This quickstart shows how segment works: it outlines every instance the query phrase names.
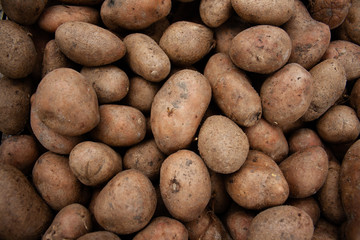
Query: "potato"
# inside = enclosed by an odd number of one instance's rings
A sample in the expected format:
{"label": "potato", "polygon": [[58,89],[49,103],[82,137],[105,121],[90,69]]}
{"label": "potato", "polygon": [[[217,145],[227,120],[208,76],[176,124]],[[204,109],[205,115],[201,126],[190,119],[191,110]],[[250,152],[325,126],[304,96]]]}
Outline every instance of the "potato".
{"label": "potato", "polygon": [[292,52],[288,62],[297,63],[304,67],[305,69],[309,69],[319,62],[322,57],[329,46],[331,35],[329,26],[321,22],[319,22],[313,19],[304,5],[300,0],[294,0],[295,4],[294,13],[288,22],[283,25],[283,29],[288,33],[292,41]]}
{"label": "potato", "polygon": [[282,29],[276,26],[264,25],[259,25],[243,30],[233,38],[229,51],[229,55],[235,65],[244,70],[264,74],[268,74],[276,71],[286,64],[290,56],[292,48],[291,40],[288,34]]}
{"label": "potato", "polygon": [[304,211],[310,216],[314,225],[316,225],[320,217],[320,208],[318,203],[315,199],[315,198],[311,196],[311,197],[296,199],[292,198],[287,200],[286,205],[288,205],[293,206],[303,210]]}
{"label": "potato", "polygon": [[314,86],[313,85],[314,79],[310,73],[300,65],[295,63],[291,63],[286,65],[281,69],[267,78],[261,86],[260,94],[261,102],[262,100],[263,114],[264,118],[271,124],[281,126],[295,122],[305,114],[310,105],[312,99]]}
{"label": "potato", "polygon": [[314,234],[313,235],[312,240],[335,240],[339,239],[339,230],[338,226],[336,226],[325,220],[321,218],[320,218],[314,230]]}
{"label": "potato", "polygon": [[360,122],[357,116],[355,111],[351,107],[344,105],[335,105],[328,110],[317,122],[316,126],[318,134],[324,141],[332,143],[342,143],[351,142],[357,139],[360,133]]}
{"label": "potato", "polygon": [[32,83],[31,79],[11,79],[7,77],[0,74],[0,131],[4,134],[17,134],[23,131],[29,119],[30,105],[30,96],[32,88]]}
{"label": "potato", "polygon": [[184,222],[193,221],[203,212],[209,201],[211,196],[211,183],[209,173],[202,159],[195,153],[189,150],[180,150],[168,156],[163,163],[160,170],[160,190],[162,198],[166,207],[174,218]]}
{"label": "potato", "polygon": [[141,76],[145,79],[152,82],[159,82],[163,80],[167,77],[170,72],[170,59],[155,41],[150,37],[144,34],[140,33],[134,33],[127,35],[124,39],[124,43],[126,47],[127,53],[127,61],[132,71]]}
{"label": "potato", "polygon": [[232,13],[232,9],[231,0],[223,0],[219,1],[215,0],[201,0],[199,8],[200,15],[202,20],[208,27],[212,27],[213,28],[218,27],[228,20],[230,17]]}
{"label": "potato", "polygon": [[[360,33],[359,35],[360,27],[359,29],[360,23],[360,16],[359,18],[360,10],[360,2],[358,1],[352,1],[351,3],[347,3],[348,8],[348,12],[345,19],[343,24],[343,28],[345,29],[347,35],[354,43],[359,44],[360,44]],[[350,0],[346,1],[347,2]]]}
{"label": "potato", "polygon": [[161,19],[167,16],[170,12],[172,4],[171,0],[149,0],[133,1],[111,0],[105,0],[101,6],[101,10],[100,12],[102,20],[106,26],[110,29],[114,30],[118,30],[118,28],[124,28],[130,30],[137,30],[144,29],[148,27],[152,24]]}
{"label": "potato", "polygon": [[123,161],[124,169],[136,169],[140,171],[146,175],[150,180],[154,180],[158,179],[160,172],[160,168],[162,163],[165,158],[165,156],[158,148],[156,144],[154,139],[149,139],[138,144],[128,149],[125,154]]}
{"label": "potato", "polygon": [[201,127],[198,137],[198,147],[200,155],[209,169],[218,173],[227,174],[237,171],[242,166],[246,159],[249,151],[249,141],[242,129],[235,123],[227,117],[219,115],[215,115],[207,118]]}
{"label": "potato", "polygon": [[349,99],[350,101],[350,106],[354,108],[356,111],[358,117],[360,117],[360,81],[357,79],[354,84],[351,91]]}
{"label": "potato", "polygon": [[309,107],[305,114],[301,117],[305,121],[312,121],[319,118],[322,115],[341,97],[345,89],[346,83],[347,82],[345,73],[345,69],[339,61],[335,59],[327,59],[318,64],[312,68],[309,72],[313,76],[314,80],[313,86],[314,86],[313,96]]}
{"label": "potato", "polygon": [[227,191],[231,198],[239,205],[244,208],[258,210],[274,206],[283,204],[289,196],[289,186],[278,166],[270,157],[259,151],[251,150],[250,151],[246,160],[242,167],[236,172],[226,176],[225,185]]}
{"label": "potato", "polygon": [[48,32],[54,33],[58,27],[62,24],[66,22],[73,21],[78,21],[90,23],[97,25],[100,21],[100,15],[98,10],[94,8],[85,6],[60,5],[54,5],[45,9],[38,20],[38,24],[40,28]]}
{"label": "potato", "polygon": [[97,5],[103,2],[105,0],[61,0],[59,1],[66,4],[83,5]]}
{"label": "potato", "polygon": [[179,65],[189,66],[197,62],[210,52],[211,49],[215,46],[215,42],[213,36],[213,31],[203,25],[192,22],[186,21],[179,21],[172,24],[166,29],[161,38],[159,44],[160,46],[168,56],[171,61],[176,64]]}
{"label": "potato", "polygon": [[316,0],[313,0],[309,1],[309,6],[308,8],[312,18],[313,18],[318,21],[322,22],[328,25],[329,25],[330,29],[334,29],[338,27],[342,24],[349,12],[349,9],[351,5],[351,0],[332,1]]}
{"label": "potato", "polygon": [[95,140],[100,141],[110,146],[117,147],[131,146],[140,142],[144,139],[146,131],[146,124],[144,115],[138,110],[132,107],[123,105],[108,104],[100,105],[100,122],[91,132],[91,137]]}
{"label": "potato", "polygon": [[89,233],[83,235],[76,240],[100,240],[104,239],[111,240],[120,240],[120,238],[115,234],[111,232],[107,231],[97,231]]}
{"label": "potato", "polygon": [[323,148],[319,146],[310,147],[300,151],[294,153],[287,158],[281,162],[279,166],[288,183],[290,192],[289,196],[293,198],[303,198],[308,197],[314,194],[322,187],[325,182],[327,176],[328,170],[328,158],[327,154]]}
{"label": "potato", "polygon": [[249,141],[250,147],[251,149],[261,151],[271,157],[274,161],[278,163],[282,161],[288,154],[289,150],[288,143],[282,130],[277,126],[271,125],[265,119],[260,119],[256,124],[250,127],[243,129]]}
{"label": "potato", "polygon": [[100,192],[95,201],[94,210],[94,214],[97,221],[104,229],[119,234],[129,234],[138,231],[147,225],[150,221],[155,211],[157,199],[154,187],[148,178],[138,170],[131,169],[120,172],[111,179]]}
{"label": "potato", "polygon": [[82,205],[77,203],[73,203],[66,206],[59,211],[56,215],[51,224],[47,230],[42,237],[42,240],[46,240],[51,239],[51,240],[70,239],[76,239],[81,236],[92,231],[92,225],[90,213],[88,209]]}
{"label": "potato", "polygon": [[16,79],[24,78],[32,73],[36,63],[36,58],[37,54],[35,46],[33,41],[24,29],[19,25],[12,21],[8,20],[2,20],[0,23],[0,53],[1,51],[0,60],[0,72],[7,77],[11,78]]}
{"label": "potato", "polygon": [[40,154],[40,150],[38,145],[35,139],[32,135],[15,135],[5,139],[1,141],[0,150],[0,163],[5,163],[13,166],[20,170],[25,174],[30,172],[35,162],[38,158]]}
{"label": "potato", "polygon": [[39,239],[42,233],[46,230],[52,219],[52,213],[50,209],[38,194],[24,174],[13,166],[6,164],[0,163],[0,183],[1,187],[0,192],[0,238],[12,240],[21,239]]}
{"label": "potato", "polygon": [[213,97],[215,101],[224,114],[240,126],[247,127],[253,126],[261,118],[262,112],[261,100],[258,94],[251,84],[250,81],[244,72],[238,69],[231,61],[230,57],[222,53],[217,53],[210,57],[205,67],[204,72],[205,77],[208,79],[211,85],[213,93]]}
{"label": "potato", "polygon": [[295,152],[304,150],[307,148],[315,146],[319,146],[323,147],[323,144],[320,138],[317,133],[313,130],[309,128],[300,128],[293,132],[290,136],[288,141],[289,145],[290,153],[294,153]]}
{"label": "potato", "polygon": [[127,94],[129,90],[129,79],[126,73],[121,69],[113,65],[106,65],[108,66],[94,67],[83,67],[80,72],[81,74],[85,76],[86,80],[90,82],[94,89],[97,95],[98,100],[100,104],[117,102],[124,98]]}
{"label": "potato", "polygon": [[280,26],[281,25],[288,21],[293,14],[294,10],[294,0],[271,1],[271,2],[265,0],[259,1],[234,0],[231,0],[232,5],[236,13],[243,19],[248,22],[256,24],[264,24]]}
{"label": "potato", "polygon": [[22,25],[31,25],[35,23],[43,11],[48,1],[46,0],[34,0],[23,2],[25,1],[17,0],[3,0],[1,1],[2,9],[8,17],[9,18],[15,22]]}
{"label": "potato", "polygon": [[121,39],[107,29],[85,22],[73,21],[75,22],[65,22],[58,27],[55,33],[55,39],[61,51],[71,60],[82,65],[90,67],[100,66],[112,63],[122,58],[126,52],[125,46]]}
{"label": "potato", "polygon": [[33,182],[36,188],[42,197],[51,208],[57,211],[70,204],[78,202],[81,202],[82,195],[84,194],[85,189],[81,183],[76,177],[71,170],[69,166],[69,160],[67,157],[53,153],[49,151],[42,154],[36,162],[33,168],[32,172]]}
{"label": "potato", "polygon": [[236,204],[232,204],[225,216],[225,220],[224,221],[225,225],[229,232],[231,236],[234,240],[245,240],[247,236],[248,230],[251,223],[251,222],[255,216],[255,213],[246,210],[240,207]]}
{"label": "potato", "polygon": [[346,77],[348,81],[356,79],[360,77],[360,46],[354,43],[348,41],[340,40],[335,40],[330,43],[327,49],[322,58],[323,60],[327,59],[331,59],[333,58],[338,60],[342,64],[345,69]]}
{"label": "potato", "polygon": [[60,68],[54,70],[46,75],[41,81],[37,87],[35,101],[33,104],[35,106],[39,119],[48,127],[61,135],[72,136],[78,136],[88,132],[96,126],[100,120],[99,108],[97,98],[95,91],[90,84],[86,81],[85,77],[75,70],[68,68]]}
{"label": "potato", "polygon": [[209,170],[211,185],[211,198],[208,204],[208,208],[216,214],[221,214],[225,212],[228,208],[230,204],[231,200],[231,199],[227,192],[226,191],[225,186],[224,179],[223,175]]}
{"label": "potato", "polygon": [[147,227],[142,230],[138,233],[137,233],[133,239],[134,240],[165,240],[169,239],[178,240],[188,240],[188,232],[184,225],[180,222],[174,219],[167,217],[157,217],[152,220]]}
{"label": "potato", "polygon": [[211,100],[211,87],[207,79],[199,72],[185,69],[173,74],[164,84],[155,96],[152,104],[150,120],[152,132],[159,149],[166,154],[169,154],[186,147],[191,143],[203,116]]}
{"label": "potato", "polygon": [[125,99],[125,102],[129,105],[145,113],[147,113],[151,111],[151,106],[154,98],[158,90],[160,89],[161,85],[158,83],[150,82],[139,76],[135,76],[129,79],[130,85],[129,90]]}
{"label": "potato", "polygon": [[298,208],[291,206],[284,205],[282,206],[278,206],[267,209],[261,212],[255,216],[250,225],[247,238],[248,240],[263,239],[261,240],[275,239],[279,239],[310,240],[313,234],[314,228],[311,218],[306,212]]}

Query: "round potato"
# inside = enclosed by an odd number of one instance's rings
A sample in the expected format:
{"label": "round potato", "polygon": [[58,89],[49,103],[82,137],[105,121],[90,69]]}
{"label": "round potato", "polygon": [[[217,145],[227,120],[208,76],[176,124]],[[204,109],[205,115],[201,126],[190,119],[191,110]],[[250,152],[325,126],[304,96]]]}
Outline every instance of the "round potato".
{"label": "round potato", "polygon": [[104,239],[109,240],[121,240],[117,235],[109,231],[97,231],[89,233],[88,233],[81,236],[82,237],[77,238],[77,240],[100,240]]}
{"label": "round potato", "polygon": [[218,27],[228,20],[230,17],[232,13],[232,9],[231,0],[201,0],[199,8],[200,16],[202,20],[208,27],[212,27],[213,28]]}
{"label": "round potato", "polygon": [[314,225],[314,227],[317,223],[320,217],[320,209],[319,204],[315,199],[315,198],[311,196],[311,197],[296,199],[292,198],[287,200],[286,205],[294,206],[306,212],[311,218]]}
{"label": "round potato", "polygon": [[43,11],[48,1],[46,0],[35,0],[25,1],[27,2],[20,0],[2,0],[1,3],[2,9],[9,18],[19,24],[24,25],[31,25],[35,23]]}
{"label": "round potato", "polygon": [[168,156],[163,163],[160,170],[160,192],[165,205],[173,217],[181,221],[187,222],[195,220],[205,209],[211,197],[211,183],[209,173],[202,159],[195,153],[189,150],[180,150]]}
{"label": "round potato", "polygon": [[317,133],[313,130],[309,128],[301,128],[296,130],[290,135],[288,143],[289,143],[290,154],[295,152],[304,150],[307,148],[315,146],[319,146],[323,147],[323,144],[320,138]]}
{"label": "round potato", "polygon": [[232,238],[238,240],[246,239],[249,227],[250,227],[251,222],[255,216],[255,214],[240,207],[236,204],[232,204],[228,211],[226,213],[224,222]]}
{"label": "round potato", "polygon": [[119,234],[129,234],[138,231],[147,225],[150,221],[155,211],[157,202],[155,190],[152,184],[148,178],[138,170],[130,169],[119,173],[108,182],[96,198],[94,208],[94,214],[97,221],[104,229]]}

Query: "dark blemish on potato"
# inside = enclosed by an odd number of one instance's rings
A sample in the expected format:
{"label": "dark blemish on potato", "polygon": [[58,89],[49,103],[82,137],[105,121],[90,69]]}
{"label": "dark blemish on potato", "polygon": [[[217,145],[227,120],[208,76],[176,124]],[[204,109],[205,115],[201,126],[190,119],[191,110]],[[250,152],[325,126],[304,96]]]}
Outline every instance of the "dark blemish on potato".
{"label": "dark blemish on potato", "polygon": [[180,98],[187,99],[188,98],[188,94],[186,93],[181,93],[180,96]]}
{"label": "dark blemish on potato", "polygon": [[149,162],[148,163],[149,166],[153,166],[153,162],[151,161]]}
{"label": "dark blemish on potato", "polygon": [[174,112],[174,108],[171,108],[171,110],[168,106],[167,109],[168,117],[171,117],[172,116]]}
{"label": "dark blemish on potato", "polygon": [[259,158],[256,157],[251,161],[256,162],[257,162],[257,159]]}
{"label": "dark blemish on potato", "polygon": [[186,161],[186,166],[190,166],[192,164],[192,160],[188,159]]}
{"label": "dark blemish on potato", "polygon": [[301,213],[298,213],[298,216],[301,217]]}
{"label": "dark blemish on potato", "polygon": [[142,217],[139,215],[137,215],[132,218],[138,222],[138,223],[142,223],[143,221]]}
{"label": "dark blemish on potato", "polygon": [[284,219],[280,219],[280,222],[284,222]]}
{"label": "dark blemish on potato", "polygon": [[109,0],[108,3],[108,7],[113,7],[115,4],[115,0]]}
{"label": "dark blemish on potato", "polygon": [[234,183],[234,181],[235,180],[231,179],[229,181],[230,184]]}
{"label": "dark blemish on potato", "polygon": [[111,202],[109,202],[109,206],[111,209],[115,209],[114,208]]}
{"label": "dark blemish on potato", "polygon": [[170,182],[171,190],[172,193],[176,193],[179,192],[180,188],[180,183],[176,180],[175,176]]}

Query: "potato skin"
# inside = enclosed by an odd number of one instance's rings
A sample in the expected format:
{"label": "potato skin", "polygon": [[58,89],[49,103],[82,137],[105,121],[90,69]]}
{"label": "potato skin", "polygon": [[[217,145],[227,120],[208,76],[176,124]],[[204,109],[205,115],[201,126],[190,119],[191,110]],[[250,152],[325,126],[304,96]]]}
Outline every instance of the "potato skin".
{"label": "potato skin", "polygon": [[298,64],[294,63],[291,63],[286,65],[281,69],[267,78],[261,87],[260,94],[263,110],[263,116],[270,124],[282,126],[295,122],[304,115],[310,105],[313,94],[313,77],[308,71]]}
{"label": "potato skin", "polygon": [[73,22],[66,22],[57,28],[55,35],[55,39],[61,51],[70,59],[75,62],[88,67],[100,66],[112,63],[122,58],[126,52],[125,46],[121,39],[108,30],[93,24],[84,22],[75,21]]}
{"label": "potato skin", "polygon": [[255,213],[246,210],[240,207],[236,204],[233,204],[226,213],[225,216],[224,221],[225,225],[229,232],[231,236],[234,240],[244,240],[246,239],[248,230],[251,223],[251,222],[255,216]]}
{"label": "potato skin", "polygon": [[187,222],[195,220],[204,210],[210,200],[211,194],[211,185],[209,173],[202,159],[195,153],[189,150],[180,150],[170,155],[164,160],[160,170],[160,190],[162,198],[166,207],[172,216],[180,221]]}
{"label": "potato skin", "polygon": [[34,0],[23,2],[25,1],[19,0],[2,0],[1,4],[3,10],[8,17],[17,23],[23,25],[31,25],[35,23],[43,11],[48,1],[46,0]]}
{"label": "potato skin", "polygon": [[360,36],[359,32],[360,28],[359,29],[360,20],[359,16],[360,12],[360,3],[357,1],[352,1],[349,3],[350,0],[347,1],[348,12],[342,26],[345,30],[347,35],[352,41],[353,42],[359,45],[360,43]]}
{"label": "potato skin", "polygon": [[147,225],[150,221],[155,211],[157,201],[154,187],[148,178],[138,170],[130,169],[119,173],[108,182],[96,198],[94,208],[94,214],[97,221],[104,229],[119,234],[129,234],[138,231]]}
{"label": "potato skin", "polygon": [[356,112],[358,117],[360,116],[360,81],[357,80],[359,80],[358,78],[352,88],[349,100],[350,100],[350,106],[353,107]]}
{"label": "potato skin", "polygon": [[83,235],[76,240],[101,240],[105,239],[110,240],[120,240],[120,238],[115,234],[111,232],[107,231],[97,231],[89,233]]}
{"label": "potato skin", "polygon": [[203,22],[209,27],[215,28],[218,27],[228,20],[232,14],[232,9],[231,0],[201,0],[200,4],[199,9],[200,16]]}
{"label": "potato skin", "polygon": [[247,238],[249,240],[262,239],[264,240],[277,239],[311,240],[314,230],[314,226],[310,216],[302,210],[292,206],[282,205],[284,206],[278,206],[267,209],[261,212],[255,216],[250,225]]}
{"label": "potato skin", "polygon": [[286,203],[286,205],[288,205],[296,207],[306,212],[311,218],[314,225],[315,227],[320,217],[320,209],[319,204],[315,199],[315,198],[311,196],[311,197],[297,199],[295,198],[290,198]]}
{"label": "potato skin", "polygon": [[304,150],[307,148],[315,146],[319,146],[323,147],[323,144],[320,138],[317,133],[313,130],[309,128],[300,128],[296,130],[289,136],[289,145],[290,153],[294,153],[295,152]]}
{"label": "potato skin", "polygon": [[164,84],[154,97],[150,115],[151,127],[154,138],[160,150],[166,154],[169,154],[186,147],[191,143],[202,118],[211,100],[211,87],[207,79],[199,72],[185,69],[173,74]]}
{"label": "potato skin", "polygon": [[51,222],[53,216],[50,209],[38,194],[29,181],[22,172],[11,165],[0,163],[0,183],[1,187],[0,194],[0,222],[2,223],[0,226],[0,238],[12,240],[13,239],[39,239],[42,233],[44,232]]}
{"label": "potato skin", "polygon": [[32,73],[36,63],[36,58],[37,54],[35,46],[33,41],[27,33],[21,26],[14,22],[9,20],[2,20],[0,23],[0,53],[1,51],[0,60],[0,72],[4,75],[10,78],[17,79],[24,78]]}
{"label": "potato skin", "polygon": [[235,65],[244,70],[264,74],[269,74],[279,69],[286,64],[290,56],[292,48],[291,40],[288,34],[282,29],[276,26],[264,25],[259,25],[257,26],[251,27],[242,31],[233,38],[229,51],[229,55]]}

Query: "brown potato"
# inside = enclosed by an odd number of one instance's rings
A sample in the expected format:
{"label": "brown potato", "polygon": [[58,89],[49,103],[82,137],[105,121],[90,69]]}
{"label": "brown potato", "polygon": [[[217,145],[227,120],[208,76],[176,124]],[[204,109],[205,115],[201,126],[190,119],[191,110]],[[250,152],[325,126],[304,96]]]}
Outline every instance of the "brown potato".
{"label": "brown potato", "polygon": [[54,33],[58,27],[62,24],[66,22],[73,21],[78,21],[90,23],[97,25],[100,21],[100,14],[98,10],[94,8],[85,6],[60,5],[54,5],[45,9],[42,13],[38,20],[38,24],[40,28],[48,32]]}
{"label": "brown potato", "polygon": [[35,108],[39,118],[45,125],[61,135],[72,136],[78,136],[90,131],[92,129],[99,123],[100,119],[98,101],[95,91],[90,84],[86,81],[85,77],[75,70],[68,68],[60,68],[52,71],[43,78],[37,87],[35,101],[32,106]]}
{"label": "brown potato", "polygon": [[167,217],[157,217],[152,220],[147,227],[142,230],[138,233],[137,233],[133,239],[134,240],[165,240],[169,239],[178,240],[188,240],[188,232],[184,225],[180,222],[174,219]]}
{"label": "brown potato", "polygon": [[320,218],[314,230],[314,234],[313,235],[312,240],[338,240],[339,238],[339,227],[328,222],[322,218]]}
{"label": "brown potato", "polygon": [[295,122],[304,115],[310,105],[313,94],[313,84],[314,80],[311,74],[299,64],[291,63],[286,65],[281,69],[267,78],[261,87],[260,94],[263,110],[263,116],[270,124],[281,126]]}
{"label": "brown potato", "polygon": [[357,139],[360,133],[360,122],[355,111],[351,107],[344,105],[335,105],[328,110],[317,122],[316,126],[318,134],[324,141],[332,143],[344,143],[351,142]]}
{"label": "brown potato", "polygon": [[205,56],[215,46],[215,42],[213,38],[213,31],[202,24],[198,24],[193,22],[185,21],[179,21],[172,24],[166,29],[161,38],[159,44],[160,46],[168,56],[172,62],[176,64],[181,65],[189,66],[197,62]]}
{"label": "brown potato", "polygon": [[0,53],[1,51],[0,60],[0,72],[7,77],[15,79],[24,78],[32,73],[36,63],[36,58],[37,54],[35,46],[33,41],[24,29],[19,25],[12,21],[8,20],[0,20]]}
{"label": "brown potato", "polygon": [[35,23],[43,11],[48,1],[46,0],[32,0],[24,2],[25,1],[19,0],[2,0],[1,3],[2,9],[9,18],[19,24],[24,25],[31,25]]}
{"label": "brown potato", "polygon": [[329,26],[321,22],[314,20],[311,16],[304,4],[299,0],[294,0],[295,4],[294,13],[288,22],[283,25],[283,29],[288,33],[292,41],[292,52],[289,61],[291,63],[297,63],[304,67],[305,69],[309,69],[319,62],[326,50],[329,45],[331,37],[331,34]]}
{"label": "brown potato", "polygon": [[83,5],[97,5],[103,2],[105,0],[61,0],[59,1],[66,4]]}
{"label": "brown potato", "polygon": [[77,203],[73,203],[66,206],[59,211],[56,215],[51,224],[47,230],[42,237],[42,240],[72,239],[76,239],[81,236],[87,233],[91,232],[92,228],[91,216],[88,209],[82,205]]}
{"label": "brown potato", "polygon": [[124,28],[130,30],[137,30],[144,29],[148,27],[152,24],[161,19],[167,16],[170,12],[172,4],[171,0],[143,0],[133,1],[111,0],[105,0],[102,5],[100,13],[103,22],[109,29],[116,30],[120,28]]}
{"label": "brown potato", "polygon": [[166,207],[172,216],[180,221],[187,222],[195,220],[205,209],[211,197],[211,183],[209,173],[202,159],[198,155],[191,151],[187,150],[179,150],[166,158],[163,163],[160,170],[160,189],[161,195]]}
{"label": "brown potato", "polygon": [[106,65],[108,66],[94,67],[83,67],[80,72],[80,73],[85,76],[86,80],[90,82],[94,89],[97,95],[100,104],[117,102],[124,98],[127,94],[129,90],[129,79],[127,75],[124,71],[117,67],[113,65]]}
{"label": "brown potato", "polygon": [[115,234],[109,231],[94,231],[96,232],[91,232],[83,235],[80,237],[76,239],[79,240],[104,240],[102,239],[111,240],[120,240],[120,238]]}
{"label": "brown potato", "polygon": [[256,215],[252,221],[249,229],[247,239],[250,240],[260,239],[264,240],[277,239],[301,239],[306,240],[311,239],[314,230],[314,226],[312,222],[311,218],[307,213],[302,210],[292,206],[283,205],[270,208],[263,211]]}
{"label": "brown potato", "polygon": [[110,64],[122,58],[126,52],[125,46],[121,39],[110,31],[106,29],[90,23],[75,21],[73,22],[66,22],[57,28],[55,35],[55,39],[61,51],[70,59],[75,62],[88,67]]}
{"label": "brown potato", "polygon": [[289,147],[290,153],[294,153],[295,152],[304,150],[307,148],[315,146],[319,146],[323,147],[323,144],[320,138],[317,133],[313,130],[309,128],[300,128],[295,131],[290,135],[288,143],[289,143]]}
{"label": "brown potato", "polygon": [[242,129],[234,122],[225,116],[219,115],[215,115],[207,118],[201,127],[198,137],[198,147],[200,155],[209,169],[218,173],[227,174],[237,171],[242,166],[246,159],[249,151],[249,141]]}
{"label": "brown potato", "polygon": [[154,97],[151,110],[151,127],[154,138],[160,150],[166,154],[169,154],[186,147],[191,143],[203,116],[211,100],[211,87],[207,79],[199,72],[185,69],[173,74],[164,84]]}
{"label": "brown potato", "polygon": [[140,142],[144,139],[146,131],[146,124],[144,115],[140,111],[135,108],[129,106],[121,105],[109,104],[105,104],[100,106],[100,123],[95,127],[91,133],[92,138],[96,140],[100,141],[110,146],[117,147],[131,146]]}
{"label": "brown potato", "polygon": [[211,183],[211,198],[208,204],[208,208],[216,214],[221,214],[225,212],[228,208],[230,204],[231,200],[231,199],[227,192],[226,192],[224,179],[223,175],[209,170],[210,177]]}
{"label": "brown potato", "polygon": [[323,148],[319,146],[314,146],[294,153],[287,158],[281,162],[279,166],[284,175],[289,186],[290,192],[289,196],[293,198],[303,198],[308,197],[314,194],[322,187],[325,182],[327,176],[328,170],[328,157],[326,152]]}
{"label": "brown potato", "polygon": [[290,56],[292,48],[291,40],[288,34],[282,29],[276,26],[264,25],[259,25],[243,30],[233,38],[229,51],[229,55],[235,65],[244,70],[264,74],[268,74],[276,71],[286,64]]}
{"label": "brown potato", "polygon": [[0,166],[0,223],[0,238],[12,240],[21,239],[39,239],[42,233],[46,230],[52,219],[52,213],[50,209],[38,194],[24,174],[19,170],[13,166],[1,163]]}
{"label": "brown potato", "polygon": [[348,37],[355,43],[359,45],[360,43],[360,33],[359,35],[360,27],[360,16],[359,18],[360,10],[360,2],[358,1],[352,1],[349,3],[350,0],[347,1],[348,11],[349,12],[345,15],[346,17],[343,24],[343,28],[344,28]]}
{"label": "brown potato", "polygon": [[200,16],[202,20],[208,27],[212,27],[213,28],[218,27],[228,20],[230,17],[232,13],[232,9],[231,0],[201,0],[199,8]]}
{"label": "brown potato", "polygon": [[231,236],[234,240],[246,240],[249,227],[250,227],[251,222],[255,216],[255,213],[251,212],[240,207],[236,204],[232,204],[230,208],[226,213],[224,222]]}
{"label": "brown potato", "polygon": [[246,160],[242,167],[236,172],[226,176],[225,185],[227,191],[231,198],[240,206],[249,209],[260,210],[269,207],[283,204],[289,196],[289,187],[282,172],[276,163],[270,157],[259,151],[251,150],[250,151]]}
{"label": "brown potato", "polygon": [[158,44],[163,33],[167,28],[170,24],[170,21],[166,18],[168,17],[165,17],[161,19],[152,24],[148,27],[143,30],[142,31],[142,32],[150,37]]}
{"label": "brown potato", "polygon": [[97,221],[104,229],[119,234],[129,234],[138,231],[147,225],[150,221],[155,211],[157,199],[154,187],[148,178],[138,170],[130,169],[119,173],[108,182],[96,198],[94,208],[94,214]]}
{"label": "brown potato", "polygon": [[358,117],[360,117],[360,81],[357,80],[359,80],[358,78],[352,88],[349,100],[350,100],[350,104],[356,111]]}
{"label": "brown potato", "polygon": [[288,143],[282,130],[278,127],[270,124],[264,119],[260,119],[256,124],[250,127],[243,129],[249,141],[250,147],[252,149],[261,151],[271,157],[274,161],[278,163],[282,161],[288,155],[289,149]]}
{"label": "brown potato", "polygon": [[286,205],[288,205],[293,206],[303,210],[304,211],[310,216],[312,220],[314,225],[316,225],[320,217],[320,209],[319,204],[315,199],[315,198],[311,196],[311,197],[295,199],[293,198],[287,200]]}
{"label": "brown potato", "polygon": [[170,59],[155,41],[150,37],[144,34],[140,33],[134,33],[127,35],[124,39],[124,43],[126,47],[127,53],[127,61],[132,71],[141,76],[145,79],[152,82],[159,82],[163,80],[167,77],[170,72]]}

